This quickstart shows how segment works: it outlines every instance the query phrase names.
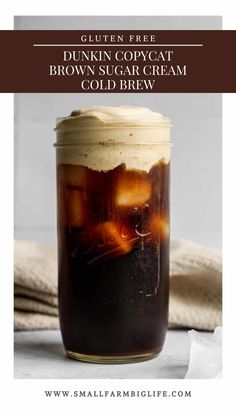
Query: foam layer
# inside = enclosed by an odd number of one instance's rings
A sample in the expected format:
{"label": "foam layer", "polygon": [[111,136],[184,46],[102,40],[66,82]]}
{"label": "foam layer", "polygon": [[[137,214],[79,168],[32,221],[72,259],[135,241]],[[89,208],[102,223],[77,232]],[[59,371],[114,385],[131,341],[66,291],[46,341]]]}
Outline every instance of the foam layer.
{"label": "foam layer", "polygon": [[95,170],[110,170],[122,163],[126,164],[128,168],[134,168],[144,170],[149,170],[152,165],[162,159],[168,163],[170,159],[170,120],[162,116],[160,113],[154,112],[147,108],[139,107],[129,107],[125,106],[117,107],[99,107],[83,108],[73,111],[70,116],[58,119],[56,128],[57,134],[57,143],[56,141],[58,163],[79,164]]}
{"label": "foam layer", "polygon": [[143,107],[139,107],[123,106],[115,107],[95,106],[97,107],[83,108],[72,111],[68,117],[58,118],[57,128],[64,130],[71,129],[85,125],[89,124],[90,126],[115,125],[146,125],[170,124],[169,119],[164,117],[159,113],[153,111],[148,108]]}

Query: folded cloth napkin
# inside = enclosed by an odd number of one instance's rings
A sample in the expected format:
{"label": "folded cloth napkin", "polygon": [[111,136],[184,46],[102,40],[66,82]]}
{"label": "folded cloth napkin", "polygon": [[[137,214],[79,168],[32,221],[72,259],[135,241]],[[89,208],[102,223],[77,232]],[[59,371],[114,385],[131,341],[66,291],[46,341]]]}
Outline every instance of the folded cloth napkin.
{"label": "folded cloth napkin", "polygon": [[171,242],[170,261],[170,294],[169,317],[169,327],[184,327],[205,330],[214,330],[216,326],[222,325],[222,316],[221,312],[222,306],[222,260],[220,251],[198,244],[184,240]]}
{"label": "folded cloth napkin", "polygon": [[[216,326],[221,325],[221,257],[220,252],[186,240],[171,241],[170,262],[170,289],[169,328],[183,327],[207,330],[213,330]],[[56,247],[27,241],[15,241],[14,298],[14,325],[16,330],[55,329],[59,327],[57,312],[57,256]]]}
{"label": "folded cloth napkin", "polygon": [[29,241],[16,241],[14,251],[14,324],[15,330],[59,329],[58,313],[57,282],[57,255],[56,246],[51,246]]}

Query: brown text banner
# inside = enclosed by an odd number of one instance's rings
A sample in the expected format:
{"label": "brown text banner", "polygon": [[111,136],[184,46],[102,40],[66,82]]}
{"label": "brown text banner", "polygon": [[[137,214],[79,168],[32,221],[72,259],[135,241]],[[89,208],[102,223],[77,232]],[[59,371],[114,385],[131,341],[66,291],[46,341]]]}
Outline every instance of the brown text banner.
{"label": "brown text banner", "polygon": [[156,30],[142,31],[21,31],[0,31],[1,52],[0,81],[0,92],[44,92],[121,93],[196,92],[236,92],[236,62],[235,57],[236,31],[188,31],[160,31]]}

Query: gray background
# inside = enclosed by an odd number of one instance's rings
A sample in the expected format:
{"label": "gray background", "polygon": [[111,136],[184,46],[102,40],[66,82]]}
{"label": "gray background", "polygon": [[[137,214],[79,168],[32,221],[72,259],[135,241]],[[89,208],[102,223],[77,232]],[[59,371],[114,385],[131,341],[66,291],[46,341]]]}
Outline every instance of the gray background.
{"label": "gray background", "polygon": [[[95,105],[126,105],[147,106],[171,118],[173,126],[172,131],[173,148],[171,186],[171,239],[185,238],[216,247],[221,247],[221,112],[222,100],[220,94],[56,94],[15,94],[15,238],[20,239],[27,239],[45,242],[56,242],[55,167],[55,151],[52,146],[55,140],[54,127],[56,117],[69,114],[73,108]],[[15,29],[165,29],[221,29],[221,17],[40,17],[15,17]]]}

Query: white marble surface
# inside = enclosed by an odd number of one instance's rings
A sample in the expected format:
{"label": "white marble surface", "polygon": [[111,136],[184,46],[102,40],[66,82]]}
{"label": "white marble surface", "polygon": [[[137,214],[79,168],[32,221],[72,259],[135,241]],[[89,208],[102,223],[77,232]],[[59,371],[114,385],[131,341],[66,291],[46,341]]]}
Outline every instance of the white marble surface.
{"label": "white marble surface", "polygon": [[[189,359],[190,341],[186,330],[175,330],[173,331],[168,331],[164,347],[160,355],[156,358],[152,360],[139,363],[118,365],[106,365],[85,363],[67,358],[64,351],[59,330],[58,331],[15,332],[15,378],[32,379],[50,378],[57,379],[144,379],[183,379],[186,373]],[[212,335],[209,332],[204,334]]]}

